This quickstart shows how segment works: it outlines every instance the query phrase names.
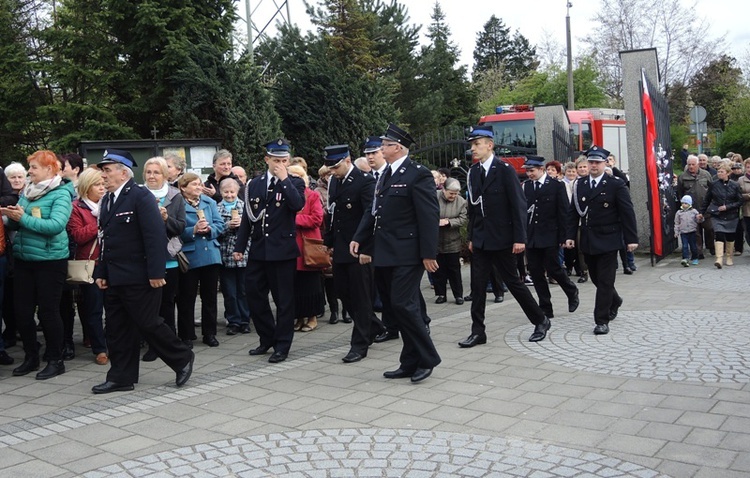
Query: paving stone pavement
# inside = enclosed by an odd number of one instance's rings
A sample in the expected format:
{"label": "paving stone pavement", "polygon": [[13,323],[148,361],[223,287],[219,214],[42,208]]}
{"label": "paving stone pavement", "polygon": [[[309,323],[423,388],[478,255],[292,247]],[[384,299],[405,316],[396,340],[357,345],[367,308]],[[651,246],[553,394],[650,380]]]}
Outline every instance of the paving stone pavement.
{"label": "paving stone pavement", "polygon": [[[707,258],[699,267],[682,268],[676,255],[652,268],[644,255],[634,276],[617,275],[617,288],[626,300],[608,336],[592,335],[594,287],[589,283],[581,285],[581,306],[575,314],[557,313],[547,340],[534,344],[526,341],[533,329],[509,295],[503,304],[487,304],[488,344],[462,350],[455,344],[470,332],[469,305],[435,304],[426,279],[423,288],[432,321],[432,335],[444,361],[423,384],[382,378],[382,371],[396,368],[400,341],[374,345],[363,362],[342,364],[352,326],[322,322],[317,331],[297,335],[288,361],[271,365],[262,357],[249,357],[246,350],[257,345],[257,335],[220,336],[221,346],[213,349],[196,344],[196,370],[186,388],[173,387],[174,373],[159,361],[141,364],[141,379],[134,392],[94,396],[89,388],[103,380],[106,367],[95,365],[89,351],[78,345],[76,359],[66,363],[67,373],[47,381],[11,376],[12,367],[0,367],[0,477],[223,476],[345,477],[354,476],[456,477],[495,476],[552,477],[750,477],[750,333],[745,325],[750,319],[743,295],[750,284],[750,254],[718,272]],[[558,311],[565,310],[565,298],[558,286],[551,286]],[[19,362],[23,353],[18,345],[7,350]],[[464,284],[468,289],[468,267],[464,267]]]}

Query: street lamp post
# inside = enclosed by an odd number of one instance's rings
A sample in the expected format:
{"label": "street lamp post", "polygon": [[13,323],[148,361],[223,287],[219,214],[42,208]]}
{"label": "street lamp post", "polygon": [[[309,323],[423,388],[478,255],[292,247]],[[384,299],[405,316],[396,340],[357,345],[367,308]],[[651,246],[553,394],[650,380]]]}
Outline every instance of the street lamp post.
{"label": "street lamp post", "polygon": [[569,11],[572,6],[571,2],[566,0],[567,9],[566,22],[567,52],[567,79],[568,101],[568,110],[574,110],[574,87],[573,80],[572,57],[571,32],[570,19]]}

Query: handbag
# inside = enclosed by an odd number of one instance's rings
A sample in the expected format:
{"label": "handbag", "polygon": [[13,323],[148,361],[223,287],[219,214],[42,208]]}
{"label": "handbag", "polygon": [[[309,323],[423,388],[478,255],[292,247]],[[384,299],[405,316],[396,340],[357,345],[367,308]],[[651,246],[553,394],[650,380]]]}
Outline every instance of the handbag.
{"label": "handbag", "polygon": [[179,268],[180,272],[184,273],[188,272],[189,268],[189,260],[183,251],[179,250],[174,256],[178,263]]}
{"label": "handbag", "polygon": [[93,252],[100,241],[97,236],[96,242],[91,247],[88,258],[85,260],[69,260],[68,265],[66,282],[69,284],[93,284],[94,280],[93,276],[95,265],[95,261],[92,261]]}
{"label": "handbag", "polygon": [[313,269],[325,269],[331,266],[331,259],[327,247],[323,244],[323,240],[314,238],[310,238],[303,236],[303,249],[302,251],[305,267]]}

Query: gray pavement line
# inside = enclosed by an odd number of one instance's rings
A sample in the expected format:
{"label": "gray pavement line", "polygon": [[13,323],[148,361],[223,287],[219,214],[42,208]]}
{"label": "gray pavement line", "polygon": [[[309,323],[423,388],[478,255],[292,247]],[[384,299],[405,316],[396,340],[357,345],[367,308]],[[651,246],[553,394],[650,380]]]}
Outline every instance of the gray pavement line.
{"label": "gray pavement line", "polygon": [[338,339],[297,350],[292,355],[302,355],[298,358],[271,365],[264,361],[260,361],[234,366],[207,374],[193,375],[190,382],[191,386],[184,388],[163,385],[146,390],[124,394],[82,405],[71,406],[51,413],[16,421],[0,426],[0,449],[104,421],[176,402],[256,379],[292,369],[341,354],[349,347],[349,340]]}

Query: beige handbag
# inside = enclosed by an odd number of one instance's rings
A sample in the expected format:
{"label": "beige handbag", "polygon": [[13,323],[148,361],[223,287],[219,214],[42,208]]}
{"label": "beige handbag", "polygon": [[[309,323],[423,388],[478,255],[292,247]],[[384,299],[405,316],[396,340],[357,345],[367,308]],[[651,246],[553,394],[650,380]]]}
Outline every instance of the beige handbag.
{"label": "beige handbag", "polygon": [[84,260],[69,260],[66,282],[69,284],[94,284],[94,279],[93,277],[95,265],[95,260],[92,260],[92,254],[99,242],[99,238],[97,238],[95,244],[91,247],[88,259]]}

